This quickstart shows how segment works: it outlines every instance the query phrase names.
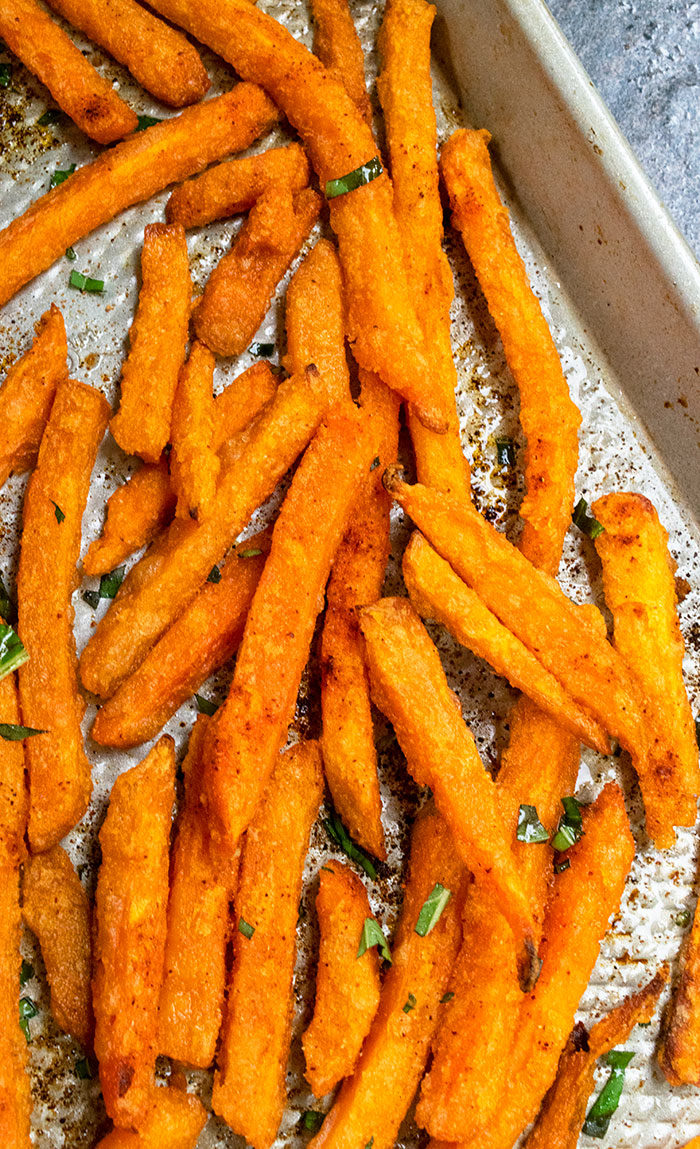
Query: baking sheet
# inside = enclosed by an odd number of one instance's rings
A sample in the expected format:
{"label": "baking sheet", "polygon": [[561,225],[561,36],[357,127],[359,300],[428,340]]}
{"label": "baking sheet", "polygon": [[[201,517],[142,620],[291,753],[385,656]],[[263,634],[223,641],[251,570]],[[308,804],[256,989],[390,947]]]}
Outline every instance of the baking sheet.
{"label": "baking sheet", "polygon": [[[505,182],[517,240],[554,333],[573,396],[584,414],[577,491],[590,499],[611,489],[634,489],[652,498],[669,533],[679,573],[692,587],[680,608],[682,628],[688,644],[687,675],[694,712],[700,711],[699,547],[697,531],[650,440],[622,395],[607,360],[564,291]],[[31,284],[0,312],[0,368],[4,369],[30,342],[33,324],[52,301],[65,313],[72,374],[100,388],[114,403],[128,329],[137,299],[137,271],[144,224],[163,218],[164,193],[75,244],[76,263],[63,260]],[[692,907],[696,848],[694,832],[680,830],[677,848],[662,855],[651,847],[639,826],[641,802],[626,758],[606,759],[584,750],[579,791],[586,801],[611,777],[623,782],[639,847],[620,913],[609,933],[579,1016],[589,1022],[651,976],[661,961],[674,959],[683,930],[678,916]],[[459,377],[459,404],[463,441],[472,462],[476,502],[492,521],[515,537],[521,482],[496,463],[495,435],[510,435],[521,445],[517,395],[497,337],[457,238],[449,233],[445,241],[457,282],[452,336]],[[41,961],[27,936],[26,952],[37,972],[23,990],[41,1009],[31,1024],[35,1144],[43,1149],[68,1149],[92,1145],[105,1121],[97,1084],[75,1074],[81,1048],[57,1030],[50,1017]],[[52,170],[87,161],[98,151],[69,123],[43,128],[35,123],[50,102],[40,84],[14,60],[11,88],[0,95],[0,201],[3,219],[15,216],[47,188]],[[627,1072],[626,1089],[604,1145],[669,1149],[700,1132],[700,1093],[692,1087],[671,1091],[652,1062],[657,1025],[634,1032],[627,1046],[639,1051]],[[432,627],[453,687],[457,691],[487,766],[494,766],[507,735],[507,715],[514,693],[482,663]],[[320,822],[313,833],[300,918],[294,1050],[289,1075],[290,1099],[278,1144],[304,1144],[310,1135],[300,1133],[300,1116],[313,1100],[303,1080],[298,1035],[308,1021],[314,956],[313,879],[325,854],[333,853]],[[378,734],[390,856],[370,894],[374,910],[389,929],[394,924],[408,819],[422,797],[407,779],[391,731],[379,721]],[[95,839],[114,777],[144,756],[146,747],[126,753],[100,749],[88,739],[87,748],[94,768],[95,792],[89,813],[65,842],[89,890],[94,886]],[[134,467],[108,437],[99,454],[84,524],[83,551],[100,530],[105,499]],[[591,543],[572,529],[562,566],[561,584],[575,599],[602,602],[598,565]],[[0,571],[13,585],[24,478],[14,478],[0,492]],[[188,233],[193,277],[201,285],[240,224],[233,220]],[[134,85],[126,73],[88,43],[74,36],[91,60],[112,79],[139,114],[168,115]],[[464,121],[454,88],[436,62],[434,80],[441,140]],[[312,30],[306,9],[291,0],[263,5],[309,45]],[[374,43],[380,13],[369,0],[359,0],[352,8],[365,47]],[[407,525],[395,511],[387,590],[400,589],[399,566]],[[314,733],[318,722],[317,691],[307,684],[301,694],[296,727]],[[75,593],[77,647],[81,650],[105,604],[96,613]],[[214,1118],[199,1139],[201,1149],[244,1144]],[[167,726],[182,754],[195,712],[194,703],[185,704]],[[72,269],[105,279],[104,296],[82,295],[67,286]],[[256,339],[283,343],[283,308],[276,303]],[[228,89],[232,71],[205,51],[214,91]],[[217,391],[252,361],[246,355],[217,367]],[[224,696],[230,667],[204,686],[203,694],[218,700]],[[400,1145],[415,1146],[423,1139],[408,1120],[401,1132]],[[190,1072],[190,1083],[207,1097],[209,1075]],[[267,148],[284,135],[278,129],[251,150]],[[378,60],[368,51],[368,76],[373,81]],[[87,735],[95,712],[90,704],[84,721]]]}

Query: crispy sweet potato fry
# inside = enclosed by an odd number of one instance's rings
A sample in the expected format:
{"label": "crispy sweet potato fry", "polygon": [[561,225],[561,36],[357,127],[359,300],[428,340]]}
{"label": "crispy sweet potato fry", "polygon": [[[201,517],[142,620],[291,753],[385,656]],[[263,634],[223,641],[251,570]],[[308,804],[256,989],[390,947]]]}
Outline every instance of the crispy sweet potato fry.
{"label": "crispy sweet potato fry", "polygon": [[323,239],[317,242],[293,276],[286,293],[286,329],[290,372],[296,373],[309,363],[314,363],[326,381],[333,406],[340,406],[350,400],[350,380],[345,348],[345,313],[341,270],[333,244]]}
{"label": "crispy sweet potato fry", "polygon": [[311,7],[315,24],[314,51],[330,73],[342,84],[363,118],[372,127],[372,109],[367,91],[364,66],[364,55],[347,0],[312,0]]}
{"label": "crispy sweet potato fry", "polygon": [[250,821],[285,738],[294,713],[301,678],[308,656],[316,620],[323,603],[323,592],[358,488],[372,461],[373,439],[368,421],[352,412],[332,415],[315,436],[297,470],[274,527],[271,549],[249,612],[228,698],[219,712],[208,741],[206,799],[217,825],[213,833],[223,834],[231,850]]}
{"label": "crispy sweet potato fry", "polygon": [[194,1149],[207,1119],[207,1112],[197,1098],[171,1086],[166,1089],[156,1087],[151,1091],[149,1111],[137,1131],[116,1128],[100,1140],[96,1149]]}
{"label": "crispy sweet potato fry", "polygon": [[258,154],[220,163],[210,168],[199,176],[184,183],[173,190],[166,206],[166,218],[169,223],[180,223],[186,228],[201,227],[213,221],[249,211],[269,186],[281,182],[287,184],[294,193],[300,192],[309,183],[309,164],[301,144],[292,143],[286,146],[270,149]]}
{"label": "crispy sweet potato fry", "polygon": [[32,1107],[28,1069],[28,1046],[18,1020],[18,989],[21,961],[20,955],[21,913],[19,902],[19,880],[18,861],[7,851],[4,841],[0,840],[0,1142],[5,1149],[30,1149],[30,1122]]}
{"label": "crispy sweet potato fry", "polygon": [[[0,744],[0,862],[23,862],[26,853],[24,841],[28,809],[28,794],[25,777],[25,755],[23,742],[1,739]],[[16,676],[12,674],[0,679],[0,723],[10,725],[21,725]]]}
{"label": "crispy sweet potato fry", "polygon": [[61,846],[55,846],[49,852],[35,856],[25,863],[22,887],[24,922],[39,940],[51,994],[51,1011],[60,1028],[77,1038],[87,1049],[91,1044],[93,1025],[91,990],[92,957],[90,907],[87,896],[69,858]]}
{"label": "crispy sweet potato fry", "polygon": [[142,762],[118,777],[112,789],[108,811],[99,835],[102,854],[96,896],[95,966],[93,984],[95,1023],[95,1050],[99,1063],[100,1078],[107,1112],[118,1125],[137,1126],[148,1114],[155,1078],[154,1074],[157,1051],[158,1006],[163,975],[168,891],[168,854],[174,796],[175,760],[173,740],[164,736]]}
{"label": "crispy sweet potato fry", "polygon": [[170,464],[173,485],[178,497],[177,514],[183,517],[189,516],[196,519],[206,514],[213,502],[220,465],[219,458],[213,445],[214,415],[213,380],[215,361],[210,351],[200,343],[194,341],[187,361],[181,369],[173,405],[171,434],[172,450]]}
{"label": "crispy sweet potato fry", "polygon": [[[245,430],[274,397],[277,389],[277,378],[266,361],[260,361],[255,363],[241,374],[216,397],[213,444],[219,452],[227,441]],[[307,364],[301,368],[302,373]]]}
{"label": "crispy sweet potato fry", "polygon": [[277,111],[258,86],[240,83],[230,92],[197,106],[166,122],[152,126],[97,157],[38,200],[0,232],[0,262],[4,272],[0,288],[0,306],[13,297],[14,293],[64,255],[65,249],[130,206],[147,199],[172,182],[180,181],[227,155],[246,148],[278,119]]}
{"label": "crispy sweet potato fry", "polygon": [[668,1081],[674,1086],[700,1083],[700,914],[696,906],[692,927],[684,940],[680,956],[680,974],[671,1000],[664,1014],[658,1057],[660,1066]]}
{"label": "crispy sweet potato fry", "polygon": [[78,692],[71,597],[76,581],[76,568],[80,547],[82,514],[85,508],[92,469],[109,414],[108,403],[98,391],[83,383],[68,381],[59,385],[41,445],[37,466],[31,478],[24,502],[20,560],[17,584],[18,631],[30,658],[19,670],[20,704],[23,724],[45,732],[26,740],[25,749],[30,784],[29,843],[32,852],[41,852],[56,844],[77,822],[87,807],[92,787],[90,766],[84,752],[80,724],[85,706]]}
{"label": "crispy sweet potato fry", "polygon": [[203,295],[194,313],[194,324],[198,337],[214,351],[224,356],[236,356],[246,349],[265,316],[277,285],[320,215],[321,200],[317,193],[308,188],[293,196],[289,185],[275,184],[265,189],[251,210],[232,249],[219,263],[210,276]]}
{"label": "crispy sweet potato fry", "polygon": [[234,905],[233,967],[212,1101],[213,1109],[255,1149],[267,1149],[275,1140],[286,1102],[286,1070],[290,1045],[293,1008],[292,984],[296,952],[295,936],[301,885],[310,831],[322,798],[322,762],[318,742],[299,743],[278,759],[264,798],[247,833],[242,854],[240,878]]}
{"label": "crispy sweet potato fry", "polygon": [[12,473],[22,473],[35,465],[41,440],[58,384],[67,380],[67,349],[65,329],[61,312],[53,304],[36,325],[34,341],[29,349],[10,369],[0,389],[0,488]]}
{"label": "crispy sweet potato fry", "polygon": [[321,868],[316,905],[320,931],[320,945],[313,1018],[302,1038],[306,1065],[306,1075],[316,1096],[321,1098],[352,1072],[378,1007],[380,994],[379,958],[375,947],[368,949],[358,959],[358,947],[365,920],[372,915],[364,885],[348,866],[335,861]]}
{"label": "crispy sweet potato fry", "polygon": [[141,86],[166,105],[179,107],[195,103],[202,99],[210,85],[207,73],[196,49],[187,38],[132,0],[49,0],[50,7],[103,48],[128,69]]}
{"label": "crispy sweet potato fry", "polygon": [[652,1019],[661,990],[668,979],[668,968],[664,966],[643,988],[627,997],[593,1026],[582,1049],[578,1035],[573,1032],[560,1058],[556,1078],[545,1098],[534,1127],[526,1142],[527,1149],[576,1149],[584,1120],[589,1097],[594,1085],[594,1072],[597,1060],[612,1049],[626,1042],[633,1028],[640,1023],[647,1023]]}
{"label": "crispy sweet potato fry", "polygon": [[200,525],[179,521],[171,525],[167,538],[154,556],[147,555],[129,571],[112,606],[97,627],[81,657],[80,675],[87,688],[102,696],[110,696],[135,667],[140,664],[162,633],[186,609],[206,580],[213,566],[220,561],[257,507],[271,494],[277,483],[305,447],[322,419],[327,400],[323,382],[315,372],[308,369],[303,377],[295,376],[279,385],[275,398],[257,422],[239,458],[230,466],[222,468],[212,516]]}
{"label": "crispy sweet potato fry", "polygon": [[172,411],[179,373],[184,361],[188,330],[192,289],[184,230],[181,225],[156,224],[146,225],[141,260],[142,280],[137,309],[130,331],[130,350],[122,368],[120,407],[110,423],[110,429],[118,444],[129,454],[138,454],[148,462],[157,463],[170,437]]}
{"label": "crispy sweet potato fry", "polygon": [[[441,1002],[460,940],[461,891],[468,876],[457,855],[450,832],[435,810],[429,808],[421,813],[414,826],[407,882],[392,952],[393,963],[385,978],[378,1010],[354,1074],[343,1083],[334,1105],[317,1136],[310,1143],[314,1149],[338,1149],[342,1146],[365,1146],[371,1142],[374,1149],[392,1149],[400,1125],[410,1105],[426,1063],[441,1009]],[[415,932],[420,910],[437,882],[453,894],[434,928],[424,937]]]}
{"label": "crispy sweet potato fry", "polygon": [[450,828],[462,861],[494,891],[514,933],[524,986],[536,975],[533,944],[534,922],[510,849],[510,834],[499,814],[494,785],[484,769],[473,738],[456,707],[436,650],[412,605],[405,599],[388,598],[359,611],[373,699],[393,725],[409,769],[418,783],[431,786],[437,806]]}
{"label": "crispy sweet potato fry", "polygon": [[586,709],[576,704],[559,682],[515,635],[503,625],[475,593],[436,552],[419,532],[414,532],[403,557],[402,569],[411,600],[422,617],[438,621],[463,645],[485,660],[515,687],[523,691],[544,710],[556,718],[571,733],[603,754],[610,754],[610,744],[605,731]]}
{"label": "crispy sweet potato fry", "polygon": [[524,554],[537,566],[553,576],[558,569],[563,538],[569,525],[573,503],[580,413],[571,399],[557,351],[537,298],[532,290],[510,230],[508,213],[495,188],[487,145],[490,139],[489,132],[458,130],[442,149],[441,169],[449,193],[454,224],[458,228],[503,343],[506,359],[520,391],[520,420],[526,439],[525,471],[526,491],[520,510],[524,525],[520,546]]}
{"label": "crispy sweet potato fry", "polygon": [[668,537],[652,504],[642,495],[615,492],[598,499],[591,510],[606,529],[594,541],[602,563],[605,598],[614,618],[614,646],[640,682],[651,705],[647,720],[651,742],[650,757],[653,772],[639,777],[645,804],[647,831],[659,848],[672,845],[675,839],[674,826],[692,826],[696,822],[700,777],[695,726],[683,679],[684,644],[678,621],[674,578],[675,566],[668,550]]}
{"label": "crispy sweet potato fry", "polygon": [[67,35],[34,0],[4,0],[0,9],[0,34],[7,45],[47,87],[58,104],[88,136],[102,144],[112,143],[135,129],[138,123],[137,116],[119,96],[108,79],[97,72]]}

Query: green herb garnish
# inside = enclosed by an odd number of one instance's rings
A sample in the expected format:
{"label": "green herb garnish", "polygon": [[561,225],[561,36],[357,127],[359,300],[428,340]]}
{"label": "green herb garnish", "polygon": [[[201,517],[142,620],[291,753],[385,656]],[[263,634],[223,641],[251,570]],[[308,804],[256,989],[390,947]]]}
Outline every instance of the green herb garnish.
{"label": "green herb garnish", "polygon": [[440,1004],[445,1004],[452,1000],[455,996],[454,992],[448,991],[440,1000]]}
{"label": "green herb garnish", "polygon": [[376,919],[372,917],[367,917],[364,922],[357,954],[358,960],[370,948],[377,947],[381,956],[388,964],[392,963],[391,953],[384,934]]}
{"label": "green herb garnish", "polygon": [[77,257],[76,253],[73,247],[69,246],[65,252],[65,256],[68,260],[72,262],[76,261]]}
{"label": "green herb garnish", "polygon": [[69,278],[69,285],[83,292],[92,293],[104,293],[104,281],[86,276],[76,271],[72,271]]}
{"label": "green herb garnish", "polygon": [[571,864],[569,858],[565,858],[558,862],[555,862],[553,868],[555,874],[559,874],[569,869]]}
{"label": "green herb garnish", "polygon": [[34,968],[26,959],[23,959],[21,964],[20,973],[20,987],[24,987],[25,984],[34,977],[35,973]]}
{"label": "green herb garnish", "polygon": [[674,920],[677,925],[682,928],[686,928],[689,926],[693,916],[689,910],[684,910],[676,915]]}
{"label": "green herb garnish", "polygon": [[0,64],[0,88],[5,89],[9,87],[12,75],[11,64],[4,62]]}
{"label": "green herb garnish", "polygon": [[565,813],[560,820],[558,828],[551,842],[552,848],[558,852],[565,851],[575,844],[583,835],[581,806],[575,797],[570,796],[562,799]]}
{"label": "green herb garnish", "polygon": [[220,582],[222,576],[219,568],[216,564],[212,569],[207,577],[207,581],[216,584]]}
{"label": "green herb garnish", "polygon": [[315,1110],[308,1110],[304,1113],[303,1120],[303,1128],[315,1134],[320,1129],[323,1123],[325,1115]]}
{"label": "green herb garnish", "polygon": [[546,843],[549,839],[549,834],[540,821],[535,806],[522,804],[519,808],[516,836],[517,840],[527,843]]}
{"label": "green herb garnish", "polygon": [[353,842],[335,811],[331,811],[329,818],[324,819],[324,826],[329,836],[349,858],[358,864],[373,882],[377,877],[377,871],[369,855]]}
{"label": "green herb garnish", "polygon": [[406,1002],[402,1008],[402,1012],[406,1014],[410,1013],[415,1007],[417,1003],[417,1000],[414,994],[409,992],[408,997]]}
{"label": "green herb garnish", "polygon": [[352,191],[371,182],[382,174],[383,170],[379,157],[375,156],[367,162],[356,169],[339,178],[327,181],[325,187],[325,194],[328,199],[334,198]]}
{"label": "green herb garnish", "polygon": [[0,723],[0,738],[6,741],[20,741],[36,735],[47,733],[46,730],[32,728],[19,725]]}
{"label": "green herb garnish", "polygon": [[495,441],[497,453],[497,460],[499,465],[513,467],[516,461],[515,445],[512,439],[508,437],[496,437]]}
{"label": "green herb garnish", "polygon": [[100,601],[100,595],[98,590],[86,590],[82,592],[82,598],[93,610],[96,609]]}
{"label": "green herb garnish", "polygon": [[572,522],[585,534],[594,541],[605,530],[604,526],[593,516],[588,514],[588,504],[585,498],[581,497],[575,507],[572,516]]}
{"label": "green herb garnish", "polygon": [[48,108],[39,118],[37,122],[40,126],[48,126],[57,124],[62,120],[63,114],[61,110],[57,108]]}
{"label": "green herb garnish", "polygon": [[618,1107],[624,1084],[625,1070],[634,1056],[633,1051],[612,1050],[606,1055],[605,1062],[611,1069],[610,1076],[587,1115],[583,1127],[583,1131],[586,1135],[600,1139],[604,1137],[607,1132],[611,1119]]}
{"label": "green herb garnish", "polygon": [[218,705],[200,694],[195,693],[194,697],[196,701],[199,712],[208,716],[213,716],[216,712],[218,708]]}
{"label": "green herb garnish", "polygon": [[32,1000],[26,997],[21,997],[19,1003],[19,1025],[25,1036],[27,1043],[31,1043],[31,1035],[29,1025],[29,1021],[37,1015],[38,1011]]}
{"label": "green herb garnish", "polygon": [[121,565],[108,574],[101,575],[99,590],[99,598],[104,599],[114,599],[123,581],[125,572],[125,565]]}
{"label": "green herb garnish", "polygon": [[49,188],[52,189],[61,184],[72,174],[76,171],[76,164],[72,164],[68,169],[63,170],[59,169],[55,170],[50,179]]}
{"label": "green herb garnish", "polygon": [[249,940],[251,939],[255,931],[255,927],[251,925],[241,917],[239,920],[238,929],[241,934]]}
{"label": "green herb garnish", "polygon": [[379,456],[375,456],[374,460],[370,466],[370,473],[374,471],[380,464],[380,460]]}
{"label": "green herb garnish", "polygon": [[163,119],[144,114],[137,117],[138,121],[135,132],[139,132],[155,125],[163,122]]}
{"label": "green herb garnish", "polygon": [[3,622],[0,626],[0,680],[28,661],[29,655],[15,631],[8,625]]}
{"label": "green herb garnish", "polygon": [[87,1080],[92,1079],[92,1074],[87,1057],[84,1057],[75,1062],[75,1070],[77,1077],[83,1080]]}
{"label": "green herb garnish", "polygon": [[50,500],[54,507],[54,511],[56,520],[59,525],[64,521],[66,517],[64,512],[61,508],[54,500]]}
{"label": "green herb garnish", "polygon": [[414,929],[418,935],[424,937],[428,935],[438,922],[451,896],[451,891],[447,889],[440,883],[436,883],[421,909]]}
{"label": "green herb garnish", "polygon": [[253,343],[250,348],[250,352],[253,356],[269,358],[275,353],[275,343]]}
{"label": "green herb garnish", "polygon": [[246,558],[250,558],[259,556],[263,554],[263,552],[260,548],[252,547],[242,551],[238,551],[238,557]]}

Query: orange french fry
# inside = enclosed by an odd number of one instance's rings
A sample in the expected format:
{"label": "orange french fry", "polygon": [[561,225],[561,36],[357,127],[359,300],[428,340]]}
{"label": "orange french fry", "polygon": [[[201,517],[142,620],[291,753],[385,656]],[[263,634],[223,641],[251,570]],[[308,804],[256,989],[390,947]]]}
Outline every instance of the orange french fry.
{"label": "orange french fry", "polygon": [[323,417],[327,401],[323,382],[315,371],[308,369],[303,376],[296,376],[281,383],[273,400],[257,421],[239,457],[231,465],[222,467],[212,515],[202,523],[175,521],[155,554],[148,554],[129,571],[112,606],[96,628],[81,657],[80,671],[83,684],[99,696],[109,697],[129,674],[140,664],[161,635],[190,604],[214,566],[224,556],[257,507],[261,505],[306,446]]}
{"label": "orange french fry", "polygon": [[[429,1055],[430,1045],[442,1007],[441,1002],[460,940],[461,890],[468,876],[458,857],[448,828],[433,808],[420,813],[413,830],[406,887],[392,951],[392,963],[382,986],[379,1007],[353,1075],[343,1082],[334,1105],[318,1133],[309,1144],[315,1149],[335,1149],[372,1144],[373,1149],[390,1149],[395,1143],[399,1128],[409,1108]],[[437,882],[452,894],[433,929],[424,937],[415,932],[420,912]]]}
{"label": "orange french fry", "polygon": [[700,793],[700,773],[695,725],[683,679],[684,643],[678,620],[675,584],[675,564],[668,550],[668,536],[652,504],[642,494],[612,493],[597,500],[591,510],[605,529],[594,541],[602,563],[604,596],[613,616],[615,648],[638,679],[649,701],[650,771],[639,776],[645,806],[647,832],[660,849],[672,845],[675,839],[674,826],[694,826],[697,815],[697,798]]}
{"label": "orange french fry", "polygon": [[293,196],[289,185],[278,183],[265,189],[251,210],[230,252],[223,257],[210,276],[193,318],[197,337],[215,352],[225,356],[236,356],[247,348],[265,316],[277,285],[308,236],[320,213],[321,198],[309,187]]}
{"label": "orange french fry", "polygon": [[345,311],[341,270],[334,247],[329,241],[322,239],[317,242],[296,271],[286,292],[285,313],[289,367],[291,373],[298,373],[307,363],[314,363],[326,381],[332,406],[341,406],[351,401],[349,373],[345,349]]}
{"label": "orange french fry", "polygon": [[296,471],[273,530],[271,548],[248,615],[227,701],[218,713],[207,746],[206,799],[218,830],[232,850],[250,821],[288,732],[328,577],[358,488],[371,463],[373,444],[370,425],[355,412],[331,415],[312,441]]}
{"label": "orange french fry", "polygon": [[36,325],[34,341],[29,349],[10,369],[0,389],[0,488],[12,473],[21,474],[35,465],[41,440],[49,415],[57,386],[67,379],[67,349],[65,328],[61,312],[53,303]]}
{"label": "orange french fry", "polygon": [[670,1002],[664,1014],[658,1053],[659,1064],[667,1080],[674,1086],[700,1083],[700,916],[696,905],[692,927],[683,942],[680,954],[680,973]]}
{"label": "orange french fry", "polygon": [[99,835],[102,859],[97,881],[93,992],[95,1023],[94,1045],[107,1114],[119,1125],[136,1126],[148,1116],[155,1079],[159,1000],[162,981],[166,933],[169,841],[174,800],[175,760],[173,740],[163,736],[143,761],[119,776],[113,786],[107,814]]}
{"label": "orange french fry", "polygon": [[239,84],[229,93],[196,106],[171,119],[136,134],[77,170],[57,187],[48,192],[0,232],[0,263],[4,269],[0,292],[0,306],[13,297],[17,291],[64,255],[65,249],[130,206],[148,199],[172,182],[178,182],[234,152],[243,150],[277,121],[278,113],[259,87],[251,84]]}
{"label": "orange french fry", "polygon": [[365,921],[372,913],[363,884],[347,865],[335,861],[324,864],[319,875],[319,887],[315,902],[320,932],[320,943],[313,1017],[302,1038],[306,1067],[306,1076],[316,1097],[322,1097],[352,1073],[377,1010],[380,996],[379,959],[376,948],[367,949],[358,959],[358,947]]}
{"label": "orange french fry", "polygon": [[138,117],[119,96],[108,79],[97,72],[59,25],[33,0],[4,0],[0,9],[0,34],[8,46],[49,90],[60,107],[88,136],[102,144],[109,144],[133,131],[138,125]]}
{"label": "orange french fry", "polygon": [[[0,862],[24,862],[26,851],[24,839],[27,821],[29,799],[25,776],[25,742],[0,739]],[[16,675],[12,674],[0,679],[0,724],[12,726],[21,725],[21,720]]]}
{"label": "orange french fry", "polygon": [[314,51],[326,68],[343,86],[362,117],[372,127],[372,110],[366,86],[364,55],[347,0],[310,0],[315,27],[314,40]]}
{"label": "orange french fry", "polygon": [[172,412],[179,374],[184,362],[189,322],[192,288],[184,230],[180,225],[150,224],[145,228],[141,262],[142,279],[137,309],[129,334],[130,349],[122,368],[120,407],[109,423],[112,435],[126,453],[140,455],[146,462],[157,463],[170,437]]}
{"label": "orange french fry", "polygon": [[207,1112],[195,1096],[183,1092],[172,1086],[165,1088],[156,1087],[151,1091],[148,1113],[141,1123],[138,1131],[116,1128],[99,1141],[95,1149],[195,1149],[200,1135],[207,1120]]}
{"label": "orange french fry", "polygon": [[296,142],[283,147],[273,148],[258,154],[220,163],[174,189],[166,205],[166,218],[169,223],[180,223],[186,228],[200,227],[214,221],[249,211],[268,187],[281,182],[289,186],[293,193],[299,193],[309,183],[309,165],[303,147]]}
{"label": "orange french fry", "polygon": [[93,1031],[93,1016],[91,996],[92,955],[90,903],[72,864],[61,846],[56,846],[47,853],[38,855],[25,862],[22,886],[24,922],[38,939],[48,979],[51,997],[51,1012],[60,1028],[78,1039],[84,1047],[90,1048]]}
{"label": "orange french fry", "polygon": [[503,343],[506,360],[516,382],[520,397],[520,420],[526,439],[525,470],[526,492],[519,512],[525,524],[519,547],[535,565],[554,576],[559,568],[562,542],[569,525],[573,506],[580,412],[571,399],[557,350],[511,233],[508,212],[500,199],[493,178],[488,150],[489,132],[462,130],[456,131],[442,149],[440,166],[450,198],[453,222],[459,231]]}
{"label": "orange french fry", "polygon": [[[218,452],[226,445],[227,441],[241,434],[261,413],[277,392],[278,379],[266,361],[258,361],[244,371],[215,398],[215,411],[213,445]],[[301,368],[302,374],[307,364]]]}
{"label": "orange french fry", "polygon": [[247,832],[242,853],[239,882],[234,904],[233,965],[212,1100],[214,1112],[256,1149],[267,1149],[275,1141],[286,1102],[286,1075],[293,1011],[293,976],[296,953],[296,923],[309,835],[322,798],[322,762],[318,742],[298,743],[278,758],[264,797]]}
{"label": "orange french fry", "polygon": [[49,6],[71,24],[86,34],[88,38],[103,48],[128,69],[141,86],[166,105],[177,107],[195,103],[202,99],[210,85],[209,78],[196,48],[182,35],[132,0],[108,0],[107,4],[94,0],[49,0]]}
{"label": "orange french fry", "polygon": [[215,411],[213,391],[214,357],[201,343],[193,342],[188,359],[181,369],[173,403],[171,436],[172,448],[170,463],[172,482],[178,497],[176,514],[197,519],[210,509],[215,494],[220,462],[213,444]]}
{"label": "orange french fry", "polygon": [[23,724],[43,732],[25,741],[30,791],[28,838],[32,853],[50,849],[75,825],[87,808],[92,788],[90,765],[84,752],[80,725],[85,706],[78,691],[71,596],[76,584],[76,569],[80,548],[82,516],[85,508],[93,464],[109,417],[109,406],[100,392],[85,384],[69,380],[58,387],[24,503],[19,570],[17,580],[18,632],[30,657],[19,670],[20,706]]}

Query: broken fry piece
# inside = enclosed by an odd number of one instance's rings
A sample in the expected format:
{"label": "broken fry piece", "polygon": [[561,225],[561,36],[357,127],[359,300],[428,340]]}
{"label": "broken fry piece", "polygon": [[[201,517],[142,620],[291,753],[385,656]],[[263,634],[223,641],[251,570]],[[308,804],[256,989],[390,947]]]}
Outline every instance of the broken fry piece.
{"label": "broken fry piece", "polygon": [[213,378],[215,363],[214,356],[202,344],[195,342],[191,347],[188,359],[181,369],[173,403],[171,436],[172,446],[170,465],[172,481],[178,498],[177,514],[182,517],[189,516],[196,519],[206,514],[214,499],[220,463],[213,445],[214,418]]}
{"label": "broken fry piece", "polygon": [[166,206],[167,223],[179,223],[186,228],[200,227],[214,221],[249,211],[268,187],[281,183],[290,187],[292,193],[299,193],[309,183],[309,166],[303,147],[296,142],[283,147],[270,149],[258,154],[220,163],[210,168],[199,176],[182,184],[172,192]]}
{"label": "broken fry piece", "polygon": [[311,7],[315,26],[314,51],[330,73],[342,84],[364,120],[371,126],[372,120],[372,110],[366,86],[364,63],[364,55],[347,0],[312,0]]}
{"label": "broken fry piece", "polygon": [[172,1086],[168,1088],[154,1088],[151,1093],[148,1113],[139,1126],[138,1132],[127,1129],[116,1128],[100,1140],[96,1149],[195,1149],[197,1142],[207,1120],[207,1112],[197,1098]]}
{"label": "broken fry piece", "polygon": [[350,382],[345,347],[345,313],[341,270],[333,244],[323,239],[317,242],[296,271],[286,292],[286,327],[289,363],[292,374],[301,371],[307,363],[314,363],[327,383],[332,406],[341,406],[350,402]]}
{"label": "broken fry piece", "polygon": [[692,927],[683,942],[680,957],[680,973],[673,995],[664,1015],[658,1055],[659,1064],[670,1085],[695,1084],[700,1083],[700,916],[696,906]]}

